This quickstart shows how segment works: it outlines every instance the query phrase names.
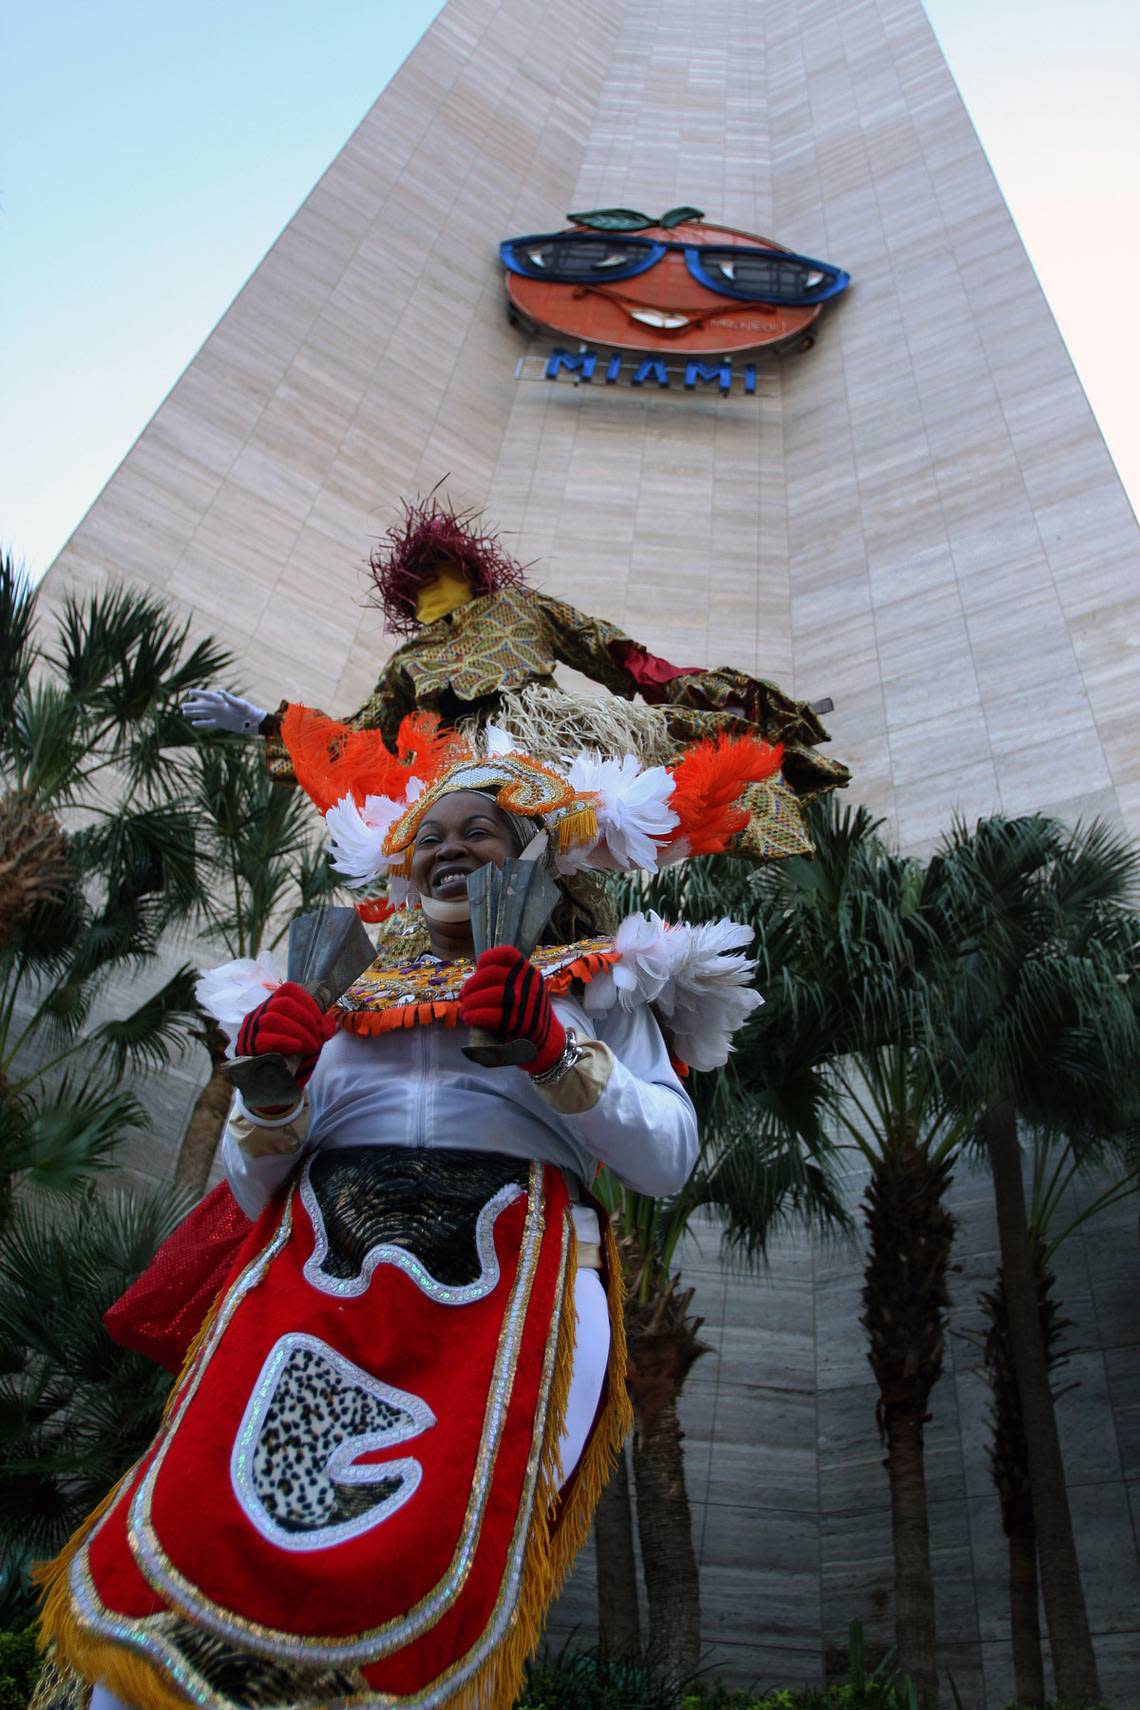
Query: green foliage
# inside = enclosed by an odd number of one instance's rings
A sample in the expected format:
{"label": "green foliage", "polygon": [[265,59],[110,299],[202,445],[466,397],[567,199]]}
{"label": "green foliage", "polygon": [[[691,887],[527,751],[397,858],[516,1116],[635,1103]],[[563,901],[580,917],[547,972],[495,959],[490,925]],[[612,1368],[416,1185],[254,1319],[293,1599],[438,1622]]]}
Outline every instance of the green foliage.
{"label": "green foliage", "polygon": [[[0,907],[0,1223],[17,1179],[58,1191],[74,1188],[105,1165],[114,1146],[141,1115],[138,1104],[117,1083],[129,1071],[161,1068],[186,1046],[195,1012],[192,969],[183,967],[156,989],[147,989],[146,972],[168,927],[185,924],[203,904],[203,870],[196,847],[192,755],[196,746],[177,709],[185,689],[225,668],[226,656],[210,641],[194,643],[155,599],[123,587],[65,601],[53,638],[40,642],[36,595],[6,558],[0,562],[0,854],[4,878]],[[139,987],[132,1011],[94,1026],[91,1018],[112,979],[128,977]]]}
{"label": "green foliage", "polygon": [[602,1648],[582,1652],[563,1651],[555,1655],[545,1654],[528,1662],[524,1690],[518,1702],[518,1710],[678,1710],[687,1684],[674,1681],[644,1660],[611,1659]]}
{"label": "green foliage", "polygon": [[678,1681],[662,1673],[650,1661],[610,1659],[602,1649],[546,1655],[528,1664],[525,1686],[515,1710],[915,1710],[914,1688],[909,1680],[900,1680],[892,1667],[891,1653],[870,1671],[865,1667],[863,1634],[860,1623],[852,1621],[849,1632],[849,1671],[847,1681],[815,1687],[772,1689],[762,1693],[726,1687],[720,1680],[709,1682],[698,1678]]}
{"label": "green foliage", "polygon": [[26,1710],[40,1672],[41,1664],[34,1627],[27,1627],[12,1631],[0,1631],[0,1710]]}
{"label": "green foliage", "polygon": [[86,1195],[66,1200],[21,1196],[11,1215],[0,1257],[0,1548],[15,1563],[52,1554],[145,1447],[158,1422],[170,1379],[149,1360],[116,1345],[103,1327],[102,1314],[145,1267],[157,1247],[188,1208],[182,1197],[166,1189],[148,1194]]}
{"label": "green foliage", "polygon": [[194,755],[193,794],[200,859],[207,873],[202,910],[206,926],[232,957],[256,956],[262,948],[276,944],[287,930],[292,915],[328,903],[335,888],[335,877],[314,837],[315,820],[311,804],[301,791],[272,784],[267,774],[259,746],[241,740],[217,739],[199,744]]}
{"label": "green foliage", "polygon": [[1106,1136],[1134,1149],[1140,1122],[1140,925],[1136,910],[1140,853],[1102,823],[1070,829],[1042,816],[981,821],[972,831],[956,824],[930,865],[938,911],[952,942],[955,970],[944,1021],[940,1073],[946,1096],[965,1112],[977,1112],[994,1099],[1007,1098],[1023,1122],[1040,1131],[1067,1138],[1082,1156],[1095,1155]]}

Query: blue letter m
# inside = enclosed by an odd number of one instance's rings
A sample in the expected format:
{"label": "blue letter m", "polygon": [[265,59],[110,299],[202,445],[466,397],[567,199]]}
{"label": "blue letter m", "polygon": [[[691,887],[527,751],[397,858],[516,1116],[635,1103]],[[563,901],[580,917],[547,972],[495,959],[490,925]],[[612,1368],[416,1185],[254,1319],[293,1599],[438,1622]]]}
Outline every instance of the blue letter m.
{"label": "blue letter m", "polygon": [[732,379],[731,364],[726,358],[718,363],[706,363],[691,359],[686,363],[684,385],[688,389],[694,389],[697,381],[718,382],[722,393],[726,393],[730,390]]}
{"label": "blue letter m", "polygon": [[572,354],[560,348],[555,348],[548,360],[545,370],[545,379],[555,380],[562,368],[575,375],[580,373],[582,380],[590,381],[593,375],[597,359],[596,352],[588,351]]}

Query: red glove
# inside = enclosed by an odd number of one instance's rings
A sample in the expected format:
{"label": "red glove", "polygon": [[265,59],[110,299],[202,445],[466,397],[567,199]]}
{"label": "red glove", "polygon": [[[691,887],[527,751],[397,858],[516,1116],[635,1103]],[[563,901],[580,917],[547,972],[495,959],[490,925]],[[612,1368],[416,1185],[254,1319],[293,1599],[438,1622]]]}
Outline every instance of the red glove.
{"label": "red glove", "polygon": [[293,1074],[299,1088],[303,1088],[314,1071],[321,1048],[337,1029],[333,1014],[323,1012],[309,993],[299,984],[287,980],[242,1020],[235,1048],[240,1057],[280,1052],[286,1056],[300,1056],[300,1061]]}
{"label": "red glove", "polygon": [[553,1009],[542,978],[533,965],[511,946],[498,946],[484,951],[478,958],[475,970],[461,990],[459,1001],[460,1018],[467,1026],[487,1030],[509,1039],[528,1038],[537,1046],[537,1056],[524,1068],[529,1075],[542,1074],[557,1062],[565,1046],[566,1034]]}

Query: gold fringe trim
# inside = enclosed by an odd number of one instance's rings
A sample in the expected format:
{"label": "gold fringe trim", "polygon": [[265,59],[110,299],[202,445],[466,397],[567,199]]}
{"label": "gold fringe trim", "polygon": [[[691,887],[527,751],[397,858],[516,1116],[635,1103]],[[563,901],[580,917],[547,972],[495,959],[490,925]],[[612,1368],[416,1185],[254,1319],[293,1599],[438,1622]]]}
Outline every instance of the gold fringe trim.
{"label": "gold fringe trim", "polygon": [[565,1498],[560,1498],[561,1466],[559,1449],[573,1368],[576,1320],[574,1289],[577,1268],[576,1243],[571,1239],[550,1402],[548,1407],[534,1511],[524,1557],[519,1597],[509,1631],[474,1676],[440,1705],[440,1710],[509,1710],[521,1691],[526,1663],[539,1643],[549,1610],[587,1537],[593,1514],[631,1427],[633,1415],[627,1388],[627,1353],[622,1276],[616,1243],[607,1218],[603,1240],[611,1333],[605,1391],[598,1419],[571,1478]]}
{"label": "gold fringe trim", "polygon": [[575,847],[593,842],[598,837],[598,825],[596,809],[591,802],[576,801],[554,820],[555,841],[558,852],[564,854]]}
{"label": "gold fringe trim", "polygon": [[70,1572],[73,1561],[100,1520],[109,1511],[136,1470],[131,1468],[80,1526],[61,1552],[50,1562],[36,1565],[32,1577],[41,1586],[43,1602],[40,1620],[40,1648],[54,1647],[56,1667],[72,1670],[93,1685],[101,1682],[126,1704],[152,1710],[184,1710],[188,1700],[174,1689],[150,1662],[122,1648],[118,1643],[89,1635],[79,1621],[71,1594]]}
{"label": "gold fringe trim", "polygon": [[[41,1587],[40,1650],[54,1647],[58,1667],[72,1669],[92,1685],[101,1682],[126,1704],[153,1710],[185,1710],[188,1699],[173,1688],[156,1664],[128,1650],[115,1641],[89,1635],[79,1620],[71,1593],[70,1578],[71,1565],[100,1520],[110,1511],[137,1468],[132,1466],[87,1517],[54,1560],[36,1565],[31,1578]],[[211,1333],[226,1290],[220,1290],[187,1350],[180,1373],[171,1388],[162,1414],[165,1423],[186,1376]]]}

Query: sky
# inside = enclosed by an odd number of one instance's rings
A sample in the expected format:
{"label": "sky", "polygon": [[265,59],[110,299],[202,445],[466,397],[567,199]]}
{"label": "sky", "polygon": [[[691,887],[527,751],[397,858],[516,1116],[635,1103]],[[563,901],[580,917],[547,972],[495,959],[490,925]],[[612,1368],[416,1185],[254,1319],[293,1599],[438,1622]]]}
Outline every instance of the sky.
{"label": "sky", "polygon": [[[431,0],[65,0],[8,6],[0,40],[5,70],[4,133],[0,157],[3,337],[0,341],[0,542],[36,576],[43,573],[226,307],[439,9]],[[1121,0],[927,0],[927,10],[1037,270],[1132,500],[1140,508],[1140,322],[1128,290],[1140,269],[1140,4]]]}

